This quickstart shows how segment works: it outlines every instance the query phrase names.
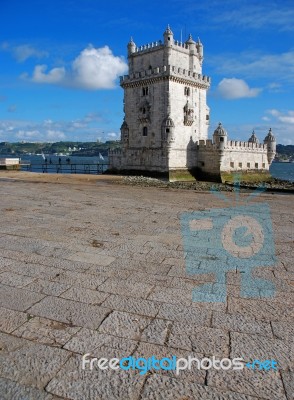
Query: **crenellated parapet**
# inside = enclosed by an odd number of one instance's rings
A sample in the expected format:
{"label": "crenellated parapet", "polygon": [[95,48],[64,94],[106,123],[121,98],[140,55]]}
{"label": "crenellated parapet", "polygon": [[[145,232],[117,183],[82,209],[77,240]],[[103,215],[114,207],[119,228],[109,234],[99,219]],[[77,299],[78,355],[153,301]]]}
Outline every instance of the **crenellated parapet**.
{"label": "crenellated parapet", "polygon": [[[165,46],[161,39],[157,41],[151,42],[143,45],[137,46],[135,45],[131,50],[131,54],[136,54],[140,53],[140,56],[142,53],[146,53],[161,49]],[[175,47],[176,49],[181,51],[189,55],[190,50],[190,46],[188,42],[184,42],[177,40],[172,40],[172,41],[171,45]],[[197,43],[196,46],[196,53],[198,53],[201,57],[203,54],[202,46]]]}
{"label": "crenellated parapet", "polygon": [[150,68],[146,70],[136,72],[126,75],[120,77],[120,84],[122,87],[135,86],[141,86],[149,83],[148,80],[149,79],[152,84],[154,79],[169,79],[177,81],[194,86],[208,89],[210,86],[211,80],[208,76],[196,73],[190,70],[178,67],[171,65],[165,66],[159,66],[154,68]]}
{"label": "crenellated parapet", "polygon": [[149,52],[160,49],[164,46],[161,40],[159,40],[157,41],[151,42],[144,45],[138,46],[139,47],[135,46],[132,50],[132,53],[130,54],[133,54],[145,52]]}
{"label": "crenellated parapet", "polygon": [[240,141],[228,140],[225,148],[229,150],[242,150],[240,151],[246,150],[250,151],[258,150],[256,151],[263,150],[267,151],[267,146],[261,143],[257,143],[244,141]]}

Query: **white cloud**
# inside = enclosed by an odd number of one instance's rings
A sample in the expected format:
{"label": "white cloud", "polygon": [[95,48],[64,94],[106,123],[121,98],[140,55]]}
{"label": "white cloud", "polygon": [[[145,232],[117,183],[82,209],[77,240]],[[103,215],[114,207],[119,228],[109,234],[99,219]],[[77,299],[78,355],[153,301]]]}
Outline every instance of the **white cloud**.
{"label": "white cloud", "polygon": [[261,91],[261,89],[257,88],[250,88],[246,82],[244,80],[235,78],[224,78],[218,85],[216,90],[217,94],[226,99],[236,99],[250,97],[256,97]]}
{"label": "white cloud", "polygon": [[294,82],[294,50],[278,54],[264,54],[254,51],[248,51],[236,54],[232,53],[228,54],[212,55],[207,59],[207,64],[214,68],[217,73],[225,75],[232,74],[237,74],[245,78],[275,79],[275,85],[281,85],[281,82],[289,84]]}
{"label": "white cloud", "polygon": [[102,117],[95,113],[89,113],[79,119],[73,120],[62,120],[56,121],[50,118],[45,119],[39,122],[18,119],[0,120],[0,125],[1,141],[6,141],[11,142],[23,140],[39,142],[53,142],[62,140],[93,141],[99,140],[104,141],[112,139],[117,139],[121,136],[113,130],[102,128],[100,124],[106,124]]}
{"label": "white cloud", "polygon": [[45,72],[48,66],[44,65],[37,65],[34,70],[32,80],[33,82],[40,83],[57,84],[62,82],[64,80],[65,76],[65,70],[63,67],[51,69],[48,73]]}
{"label": "white cloud", "polygon": [[22,45],[14,47],[11,50],[14,57],[18,62],[23,62],[32,57],[36,58],[40,58],[47,57],[48,53],[45,51],[39,50],[35,48],[30,45],[24,44],[26,45]]}
{"label": "white cloud", "polygon": [[285,113],[286,112],[279,112],[281,111],[274,109],[270,109],[272,110],[267,110],[267,113],[274,117],[279,121],[283,123],[290,124],[290,125],[294,124],[294,110],[290,110]]}
{"label": "white cloud", "polygon": [[115,140],[119,138],[119,134],[112,132],[110,133],[107,134],[107,135],[109,139]]}
{"label": "white cloud", "polygon": [[50,141],[56,141],[65,139],[66,136],[65,136],[64,132],[57,130],[47,130],[45,133],[46,139]]}
{"label": "white cloud", "polygon": [[268,28],[269,27],[283,31],[286,30],[293,30],[294,9],[290,5],[269,1],[266,3],[252,4],[248,5],[248,0],[242,1],[239,0],[237,8],[235,1],[232,1],[231,7],[223,11],[221,9],[219,15],[214,16],[214,23],[229,24],[235,26],[246,28],[260,29],[264,27]]}
{"label": "white cloud", "polygon": [[[294,29],[293,20],[294,17],[293,0],[284,0],[279,2],[275,0],[267,0],[266,2],[242,0],[212,0],[208,2],[195,2],[195,0],[185,0],[185,11],[191,15],[200,15],[198,26],[206,30],[226,30],[234,28],[250,30],[254,29],[259,30],[264,29],[275,32],[280,31],[291,31]],[[176,3],[179,8],[182,2],[178,0],[173,0],[172,3]],[[209,19],[209,24],[205,23]]]}
{"label": "white cloud", "polygon": [[16,138],[18,138],[20,140],[25,140],[29,139],[30,140],[35,139],[40,135],[40,131],[36,130],[18,130],[16,133]]}
{"label": "white cloud", "polygon": [[[123,58],[121,57],[114,56],[108,45],[102,48],[95,48],[91,46],[87,46],[71,64],[67,70],[63,67],[54,68],[46,72],[48,66],[44,65],[37,65],[34,70],[31,80],[36,83],[58,84],[63,86],[74,87],[90,90],[105,89],[113,88],[115,85],[115,81],[119,75],[124,74],[127,70],[127,65]],[[22,77],[27,79],[27,75],[22,75]]]}
{"label": "white cloud", "polygon": [[125,72],[127,68],[125,61],[120,57],[114,56],[108,46],[96,49],[91,46],[82,51],[78,57],[74,61],[72,65],[73,77],[76,84],[80,87],[93,90],[94,89],[105,89],[114,87],[114,82],[117,77]]}
{"label": "white cloud", "polygon": [[30,58],[36,58],[40,59],[41,58],[48,57],[48,52],[41,50],[38,49],[29,44],[27,44],[16,46],[12,46],[7,42],[2,42],[0,46],[0,50],[5,51],[11,53],[14,58],[20,63],[25,61]]}

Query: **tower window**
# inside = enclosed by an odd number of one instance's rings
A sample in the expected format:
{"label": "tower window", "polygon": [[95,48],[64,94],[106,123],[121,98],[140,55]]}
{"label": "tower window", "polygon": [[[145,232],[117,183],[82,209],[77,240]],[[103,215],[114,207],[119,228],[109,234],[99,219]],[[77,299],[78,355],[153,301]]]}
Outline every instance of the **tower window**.
{"label": "tower window", "polygon": [[207,122],[209,119],[209,115],[207,113],[206,118]]}
{"label": "tower window", "polygon": [[190,96],[190,88],[186,87],[184,89],[184,95],[189,96]]}
{"label": "tower window", "polygon": [[148,131],[147,127],[143,127],[143,136],[145,136],[146,137],[148,133]]}
{"label": "tower window", "polygon": [[142,90],[142,94],[143,96],[147,96],[148,94],[148,87],[143,87]]}
{"label": "tower window", "polygon": [[169,133],[170,131],[170,129],[168,128],[166,128],[166,133]]}
{"label": "tower window", "polygon": [[220,137],[220,142],[223,142],[224,141],[224,137]]}

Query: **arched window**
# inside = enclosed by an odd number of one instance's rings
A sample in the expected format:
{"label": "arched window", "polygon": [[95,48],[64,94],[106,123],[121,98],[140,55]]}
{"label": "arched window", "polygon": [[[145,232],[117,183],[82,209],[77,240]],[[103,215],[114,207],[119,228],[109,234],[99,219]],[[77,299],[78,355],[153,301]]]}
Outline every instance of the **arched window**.
{"label": "arched window", "polygon": [[148,132],[148,130],[146,126],[144,127],[143,128],[143,136],[147,136]]}
{"label": "arched window", "polygon": [[148,94],[148,87],[143,87],[142,90],[142,94],[143,96],[147,96]]}

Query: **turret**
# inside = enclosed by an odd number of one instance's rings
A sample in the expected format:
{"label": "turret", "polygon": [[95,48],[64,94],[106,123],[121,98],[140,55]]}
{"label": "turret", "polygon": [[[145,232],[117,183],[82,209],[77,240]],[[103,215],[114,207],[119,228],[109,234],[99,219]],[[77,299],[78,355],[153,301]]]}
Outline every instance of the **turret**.
{"label": "turret", "polygon": [[198,40],[196,44],[196,47],[199,57],[200,64],[202,64],[203,58],[203,46],[199,38],[198,39]]}
{"label": "turret", "polygon": [[189,34],[189,37],[187,41],[186,42],[187,46],[188,45],[190,52],[190,54],[195,54],[196,50],[196,43],[193,39],[191,34]]}
{"label": "turret", "polygon": [[171,30],[169,25],[168,25],[165,31],[163,37],[164,35],[164,45],[169,47],[173,47],[172,46],[174,42],[173,36],[173,32]]}
{"label": "turret", "polygon": [[129,56],[136,51],[136,46],[134,42],[132,36],[127,46],[128,50],[128,56]]}
{"label": "turret", "polygon": [[134,61],[132,55],[132,54],[136,52],[136,44],[134,42],[132,37],[131,37],[129,42],[127,46],[128,50],[128,58],[129,74],[132,74],[133,72],[133,65]]}
{"label": "turret", "polygon": [[259,142],[258,138],[257,138],[255,133],[254,131],[254,129],[250,138],[248,140],[249,143],[254,143],[258,144]]}
{"label": "turret", "polygon": [[227,143],[227,135],[228,137],[226,130],[223,128],[221,123],[219,123],[219,124],[215,131],[214,130],[213,139],[213,143],[216,144],[218,149],[223,151]]}
{"label": "turret", "polygon": [[122,124],[120,129],[121,131],[121,140],[124,147],[128,146],[129,140],[129,129],[127,124],[124,118],[123,124]]}
{"label": "turret", "polygon": [[264,144],[268,145],[267,146],[267,151],[268,163],[271,164],[275,156],[276,152],[276,141],[275,137],[272,132],[272,129],[270,128],[268,133],[264,140]]}

